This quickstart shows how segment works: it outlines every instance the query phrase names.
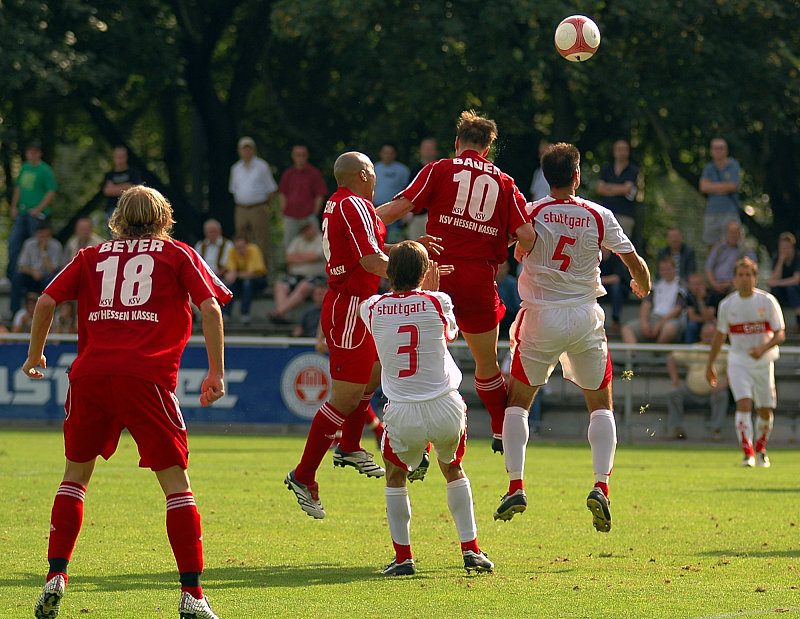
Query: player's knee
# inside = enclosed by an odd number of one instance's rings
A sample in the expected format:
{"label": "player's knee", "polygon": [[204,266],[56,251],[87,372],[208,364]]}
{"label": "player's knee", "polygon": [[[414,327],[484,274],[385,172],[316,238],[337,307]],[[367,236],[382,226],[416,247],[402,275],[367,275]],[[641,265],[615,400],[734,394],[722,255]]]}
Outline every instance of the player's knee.
{"label": "player's knee", "polygon": [[406,483],[407,474],[405,470],[386,460],[386,487],[404,487]]}
{"label": "player's knee", "polygon": [[440,470],[442,471],[447,483],[463,478],[465,475],[461,466],[460,462],[456,462],[446,463],[439,461]]}

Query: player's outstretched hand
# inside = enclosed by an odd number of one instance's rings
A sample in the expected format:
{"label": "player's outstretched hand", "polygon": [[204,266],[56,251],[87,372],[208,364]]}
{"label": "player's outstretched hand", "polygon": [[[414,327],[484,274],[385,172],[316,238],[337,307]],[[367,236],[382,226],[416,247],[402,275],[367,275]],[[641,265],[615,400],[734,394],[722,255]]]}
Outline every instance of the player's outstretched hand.
{"label": "player's outstretched hand", "polygon": [[645,298],[651,292],[648,290],[646,291],[640,287],[638,283],[634,280],[631,280],[630,284],[632,292],[640,299]]}
{"label": "player's outstretched hand", "polygon": [[46,357],[43,355],[38,359],[27,358],[22,367],[22,371],[30,378],[37,379],[41,379],[45,376],[41,371],[36,369],[37,367],[46,368]]}
{"label": "player's outstretched hand", "polygon": [[712,388],[715,388],[717,385],[717,376],[716,371],[714,365],[706,368],[706,377],[707,381]]}
{"label": "player's outstretched hand", "polygon": [[429,235],[423,235],[416,240],[421,244],[428,250],[429,254],[435,255],[439,255],[442,253],[443,249],[442,245],[440,245],[442,238]]}
{"label": "player's outstretched hand", "polygon": [[518,263],[522,263],[527,256],[529,255],[519,243],[516,243],[514,249],[514,256]]}
{"label": "player's outstretched hand", "polygon": [[427,272],[422,282],[421,287],[423,290],[438,291],[440,280],[439,266],[435,261],[431,261]]}
{"label": "player's outstretched hand", "polygon": [[223,379],[216,375],[209,373],[202,383],[201,388],[200,402],[203,407],[209,406],[221,398],[225,395],[224,383]]}

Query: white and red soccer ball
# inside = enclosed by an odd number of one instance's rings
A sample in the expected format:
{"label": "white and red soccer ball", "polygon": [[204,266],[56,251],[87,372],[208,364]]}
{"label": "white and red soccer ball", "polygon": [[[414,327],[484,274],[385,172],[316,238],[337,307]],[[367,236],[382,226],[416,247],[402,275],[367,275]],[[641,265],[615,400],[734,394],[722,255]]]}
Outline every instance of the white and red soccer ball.
{"label": "white and red soccer ball", "polygon": [[596,24],[588,17],[581,15],[573,15],[560,22],[555,32],[555,46],[560,55],[572,62],[583,62],[592,57],[598,50],[601,40],[600,32]]}

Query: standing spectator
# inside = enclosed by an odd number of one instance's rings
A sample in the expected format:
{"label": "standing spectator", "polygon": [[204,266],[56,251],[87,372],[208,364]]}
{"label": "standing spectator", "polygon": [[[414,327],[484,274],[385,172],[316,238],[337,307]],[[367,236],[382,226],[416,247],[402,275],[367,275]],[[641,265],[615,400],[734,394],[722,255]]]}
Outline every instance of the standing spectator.
{"label": "standing spectator", "polygon": [[740,166],[736,160],[728,156],[728,144],[723,138],[713,138],[710,144],[712,160],[704,167],[699,184],[699,190],[708,196],[704,217],[703,240],[709,248],[722,240],[728,223],[732,221],[740,222],[740,202],[738,194],[740,183]]}
{"label": "standing spectator", "polygon": [[[235,297],[240,299],[240,317],[242,324],[249,324],[251,320],[250,313],[250,307],[254,297],[267,287],[267,271],[263,256],[259,247],[254,243],[248,243],[245,237],[237,237],[234,241],[234,247],[229,256],[224,277]],[[230,313],[230,303],[225,308],[226,313]]]}
{"label": "standing spectator", "polygon": [[7,277],[12,280],[17,270],[17,263],[24,241],[33,236],[40,221],[48,221],[58,186],[52,168],[42,160],[41,143],[33,141],[27,145],[25,151],[25,160],[16,179],[10,207],[11,218],[14,222],[9,235]]}
{"label": "standing spectator", "polygon": [[250,136],[243,136],[238,143],[238,151],[240,158],[231,168],[229,183],[229,191],[233,194],[235,203],[235,235],[257,244],[266,261],[270,254],[270,224],[271,214],[268,208],[268,200],[278,189],[269,166],[266,161],[256,156],[256,144]]}
{"label": "standing spectator", "polygon": [[[410,172],[408,167],[397,161],[397,149],[393,143],[385,142],[381,147],[379,153],[379,160],[375,165],[376,182],[374,204],[381,205],[390,201],[407,186],[410,178]],[[387,226],[387,242],[396,242],[404,239],[402,221],[395,221]]]}
{"label": "standing spectator", "polygon": [[551,144],[546,140],[542,139],[539,143],[537,163],[539,164],[534,173],[530,187],[531,201],[534,202],[546,197],[550,192],[550,186],[544,176],[541,164],[541,158]]}
{"label": "standing spectator", "polygon": [[48,221],[40,221],[34,236],[24,242],[17,264],[17,270],[12,279],[10,309],[13,315],[19,310],[23,294],[29,292],[41,293],[57,273],[62,263],[62,247],[59,241],[53,238],[51,229]]}
{"label": "standing spectator", "polygon": [[520,309],[521,301],[518,290],[517,278],[512,275],[509,271],[509,262],[507,261],[498,265],[497,273],[495,279],[497,284],[498,294],[501,300],[506,307],[506,312],[499,325],[499,335],[504,338],[509,338],[509,330]]}
{"label": "standing spectator", "polygon": [[[713,388],[709,385],[705,376],[706,360],[708,356],[708,347],[713,340],[716,330],[714,322],[705,322],[700,330],[702,343],[696,345],[690,350],[682,350],[671,352],[667,358],[667,367],[672,387],[667,399],[668,417],[668,434],[674,439],[686,439],[686,433],[683,427],[684,411],[684,404],[710,408],[711,413],[709,422],[712,440],[721,439],[721,431],[729,405],[728,383],[726,378],[721,378]],[[722,353],[716,360],[716,372],[725,375],[726,353]],[[687,366],[685,381],[681,382],[678,366]]]}
{"label": "standing spectator", "polygon": [[724,240],[716,244],[711,250],[707,258],[705,265],[706,276],[712,291],[712,304],[716,307],[722,299],[734,289],[734,277],[736,261],[745,256],[755,261],[756,258],[754,252],[747,250],[743,245],[743,237],[741,224],[737,221],[730,221],[726,224]]}
{"label": "standing spectator", "polygon": [[771,292],[782,306],[793,307],[796,321],[795,331],[800,331],[800,254],[796,247],[796,238],[791,232],[782,232],[779,237],[777,254],[773,262],[773,271],[767,282],[771,287]]}
{"label": "standing spectator", "polygon": [[275,310],[268,315],[271,321],[278,324],[289,324],[286,314],[308,298],[316,286],[327,281],[326,264],[323,248],[323,243],[316,218],[308,217],[305,222],[300,232],[291,242],[288,247],[286,256],[287,268],[287,275],[275,283],[274,295],[275,299]]}
{"label": "standing spectator", "polygon": [[221,223],[215,219],[209,219],[204,222],[203,228],[204,234],[204,238],[196,243],[194,248],[207,264],[214,272],[219,277],[223,277],[230,254],[233,249],[233,242],[223,236]]}
{"label": "standing spectator", "polygon": [[319,215],[327,190],[322,174],[319,169],[309,163],[309,152],[307,146],[300,144],[296,144],[292,147],[291,156],[293,165],[285,171],[281,177],[279,186],[280,206],[283,217],[283,250],[285,251],[304,225],[308,217]]}
{"label": "standing spectator", "polygon": [[82,248],[96,245],[102,243],[105,239],[94,232],[93,227],[92,220],[88,218],[81,218],[76,221],[73,234],[68,240],[64,249],[63,262],[67,264]]}
{"label": "standing spectator", "polygon": [[113,148],[112,155],[113,166],[112,170],[105,174],[102,188],[102,192],[106,199],[106,213],[107,219],[110,219],[113,212],[117,205],[120,195],[126,190],[131,187],[142,183],[141,173],[136,168],[130,168],[128,160],[129,155],[126,147],[122,145],[118,145]]}
{"label": "standing spectator", "polygon": [[607,163],[602,166],[596,189],[598,194],[602,197],[601,203],[612,211],[626,235],[631,238],[635,224],[636,211],[635,206],[635,200],[638,188],[638,167],[630,161],[631,149],[630,141],[623,139],[618,139],[612,146],[613,163]]}
{"label": "standing spectator", "polygon": [[640,307],[640,314],[639,319],[626,323],[622,329],[622,338],[625,343],[634,344],[640,341],[662,343],[672,343],[678,341],[681,334],[681,315],[685,306],[686,293],[680,283],[672,259],[668,257],[662,257],[658,263],[659,278],[654,282],[651,296],[643,300]]}
{"label": "standing spectator", "polygon": [[688,283],[687,306],[687,321],[684,342],[689,343],[697,342],[700,337],[703,324],[716,321],[716,308],[713,302],[713,295],[706,285],[704,276],[700,273],[693,273],[689,276]]}
{"label": "standing spectator", "polygon": [[605,247],[601,247],[600,276],[600,282],[607,293],[598,299],[598,303],[610,300],[612,308],[612,322],[608,334],[619,335],[621,331],[621,314],[623,305],[629,294],[631,277],[627,268],[617,254]]}
{"label": "standing spectator", "polygon": [[[415,178],[418,173],[428,164],[439,159],[440,155],[438,145],[435,139],[431,138],[425,138],[420,142],[419,149],[419,164],[411,173],[410,178]],[[403,220],[406,224],[408,238],[414,240],[426,234],[426,229],[428,217],[427,209],[423,209],[418,213],[408,213]]]}
{"label": "standing spectator", "polygon": [[694,249],[687,245],[684,241],[681,230],[675,226],[672,226],[667,229],[666,235],[667,245],[657,253],[657,261],[663,256],[667,256],[671,257],[674,263],[680,279],[684,282],[688,282],[689,275],[696,271],[696,262]]}

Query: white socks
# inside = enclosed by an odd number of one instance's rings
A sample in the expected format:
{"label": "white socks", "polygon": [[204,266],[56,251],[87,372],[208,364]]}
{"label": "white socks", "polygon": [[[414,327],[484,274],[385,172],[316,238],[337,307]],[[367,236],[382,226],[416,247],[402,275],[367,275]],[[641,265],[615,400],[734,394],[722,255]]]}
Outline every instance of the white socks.
{"label": "white socks", "polygon": [[764,451],[773,427],[774,416],[771,412],[769,418],[765,419],[759,416],[756,417],[756,445],[760,451]]}
{"label": "white socks", "polygon": [[[473,501],[469,479],[465,477],[446,484],[448,506],[452,515],[461,542],[468,542],[476,539],[477,535],[477,528],[474,514]],[[387,495],[387,505],[388,503],[388,493]]]}
{"label": "white socks", "polygon": [[523,479],[526,449],[529,436],[528,417],[528,411],[520,407],[508,407],[505,411],[503,426],[503,445],[505,464],[510,480],[518,480]]}
{"label": "white socks", "polygon": [[387,515],[392,540],[397,544],[410,546],[410,531],[411,509],[407,487],[398,488],[386,487],[385,491]]}
{"label": "white socks", "polygon": [[737,410],[735,414],[736,433],[741,446],[748,454],[752,455],[753,443],[753,429],[751,412],[741,412]]}
{"label": "white socks", "polygon": [[593,467],[596,482],[608,483],[609,477],[613,468],[615,451],[617,440],[615,421],[613,411],[605,409],[600,409],[591,412],[587,436],[591,447]]}

